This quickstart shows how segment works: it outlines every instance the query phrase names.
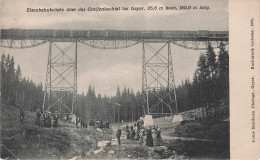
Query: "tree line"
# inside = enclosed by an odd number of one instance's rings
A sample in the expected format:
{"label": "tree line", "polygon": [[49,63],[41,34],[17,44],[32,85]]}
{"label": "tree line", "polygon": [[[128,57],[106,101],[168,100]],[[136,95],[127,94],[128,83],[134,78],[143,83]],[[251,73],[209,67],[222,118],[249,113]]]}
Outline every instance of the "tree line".
{"label": "tree line", "polygon": [[32,111],[35,110],[41,106],[43,99],[43,88],[41,83],[37,84],[28,78],[24,77],[22,77],[22,74],[21,69],[19,65],[15,68],[15,63],[14,58],[9,55],[2,54],[1,59],[1,101],[3,104],[16,106],[20,108],[24,108],[32,110]]}
{"label": "tree line", "polygon": [[82,94],[78,96],[78,103],[77,107],[76,114],[86,120],[100,120],[112,122],[133,121],[135,121],[139,119],[143,114],[142,109],[142,96],[140,92],[139,91],[135,94],[132,90],[125,88],[124,88],[121,92],[119,87],[117,88],[117,92],[115,96],[108,97],[108,96],[101,97],[99,93],[96,97],[94,86],[89,85],[88,91],[86,95]]}
{"label": "tree line", "polygon": [[[224,114],[228,114],[229,110],[229,56],[228,52],[223,43],[220,44],[217,55],[211,45],[208,45],[207,50],[205,54],[201,54],[197,63],[197,68],[195,72],[193,77],[193,81],[191,82],[187,79],[180,85],[176,88],[179,109],[182,111],[188,110],[200,107],[202,107],[204,116],[206,118],[211,117],[220,118],[219,115],[222,111],[219,111],[219,106],[224,104],[226,113]],[[213,108],[214,112],[210,112]]]}
{"label": "tree line", "polygon": [[[220,103],[224,103],[227,111],[229,110],[229,57],[228,52],[223,43],[221,43],[217,55],[210,44],[209,44],[205,53],[201,54],[197,64],[197,68],[193,76],[193,80],[185,79],[181,84],[176,87],[177,100],[177,104],[179,112],[187,111],[193,109],[202,107],[204,116],[206,119],[211,116],[218,117]],[[139,91],[135,92],[128,88],[122,88],[118,87],[117,90],[116,95],[108,97],[109,96],[101,96],[100,94],[96,94],[94,86],[90,85],[86,93],[78,94],[77,99],[76,115],[87,121],[94,120],[98,120],[114,122],[122,122],[120,121],[128,122],[137,120],[144,115],[143,106],[143,94]],[[3,54],[1,58],[1,91],[2,103],[19,106],[23,106],[28,109],[35,110],[42,107],[43,99],[43,87],[41,83],[37,84],[27,78],[22,78],[21,69],[19,65],[15,68],[14,58],[7,55]],[[150,91],[153,92],[158,92],[163,95],[166,91],[164,88],[159,91]],[[149,99],[154,102],[157,100],[155,96],[149,96]],[[214,112],[210,112],[213,108]],[[149,95],[153,95],[150,92]],[[167,110],[163,112],[168,112]]]}

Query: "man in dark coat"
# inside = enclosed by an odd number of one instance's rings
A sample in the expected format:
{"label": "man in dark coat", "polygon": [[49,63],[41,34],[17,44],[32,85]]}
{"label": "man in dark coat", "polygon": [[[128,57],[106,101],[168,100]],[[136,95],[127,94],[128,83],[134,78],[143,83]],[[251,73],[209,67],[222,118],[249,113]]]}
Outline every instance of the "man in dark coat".
{"label": "man in dark coat", "polygon": [[130,126],[130,139],[133,140],[135,136],[135,132],[134,131],[133,126]]}
{"label": "man in dark coat", "polygon": [[130,139],[130,132],[128,124],[127,123],[125,128],[126,130],[127,139]]}
{"label": "man in dark coat", "polygon": [[152,131],[151,126],[147,133],[146,144],[148,147],[153,147],[154,146],[153,142]]}
{"label": "man in dark coat", "polygon": [[81,118],[80,123],[81,128],[84,128],[85,123]]}
{"label": "man in dark coat", "polygon": [[40,121],[41,113],[39,109],[38,108],[36,115],[36,123],[35,121],[36,125],[40,126]]}
{"label": "man in dark coat", "polygon": [[67,114],[66,121],[69,121],[69,114]]}
{"label": "man in dark coat", "polygon": [[126,132],[127,138],[128,139],[130,139],[130,133],[129,128]]}
{"label": "man in dark coat", "polygon": [[99,128],[103,128],[103,123],[102,118],[100,122]]}
{"label": "man in dark coat", "polygon": [[105,128],[109,128],[109,123],[110,122],[106,121],[105,126]]}
{"label": "man in dark coat", "polygon": [[89,126],[92,126],[94,129],[94,122],[95,121],[91,120],[90,119]]}
{"label": "man in dark coat", "polygon": [[51,126],[51,118],[50,113],[48,113],[46,119],[47,117],[47,127],[50,128]]}
{"label": "man in dark coat", "polygon": [[161,131],[159,127],[156,131],[156,135],[158,139],[161,139]]}
{"label": "man in dark coat", "polygon": [[133,129],[131,133],[131,140],[134,140],[135,139],[136,133],[134,129]]}
{"label": "man in dark coat", "polygon": [[45,113],[43,113],[43,126],[46,127],[47,127],[47,114]]}
{"label": "man in dark coat", "polygon": [[56,114],[53,119],[53,127],[56,127],[54,128],[58,127],[58,116]]}
{"label": "man in dark coat", "polygon": [[88,128],[88,124],[89,123],[85,122],[84,128]]}
{"label": "man in dark coat", "polygon": [[76,126],[78,129],[78,123],[79,125],[80,121],[79,117],[76,117]]}
{"label": "man in dark coat", "polygon": [[118,140],[118,145],[120,145],[121,144],[120,139],[121,135],[121,131],[120,127],[119,127],[116,133],[116,136]]}

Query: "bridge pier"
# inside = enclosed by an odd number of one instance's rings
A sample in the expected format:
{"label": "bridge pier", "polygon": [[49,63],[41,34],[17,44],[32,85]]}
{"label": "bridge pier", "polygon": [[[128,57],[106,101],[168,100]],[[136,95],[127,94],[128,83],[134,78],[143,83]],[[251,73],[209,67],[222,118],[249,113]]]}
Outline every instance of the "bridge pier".
{"label": "bridge pier", "polygon": [[142,44],[142,82],[143,104],[144,115],[167,115],[175,113],[179,114],[178,113],[177,102],[174,78],[172,59],[170,42],[163,43],[159,43],[147,42],[143,41]]}
{"label": "bridge pier", "polygon": [[51,113],[62,114],[75,114],[75,110],[77,103],[77,46],[77,40],[68,42],[64,41],[53,40],[48,43],[49,45],[48,62],[47,67],[44,97],[43,107],[43,111],[50,111]]}

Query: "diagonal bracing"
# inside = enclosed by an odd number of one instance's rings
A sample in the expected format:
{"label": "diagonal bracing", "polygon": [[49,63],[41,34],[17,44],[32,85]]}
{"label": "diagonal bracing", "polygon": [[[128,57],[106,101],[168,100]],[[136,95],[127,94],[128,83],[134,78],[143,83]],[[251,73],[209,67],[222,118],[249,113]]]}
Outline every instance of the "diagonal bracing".
{"label": "diagonal bracing", "polygon": [[46,76],[45,90],[44,97],[43,107],[43,111],[49,111],[53,113],[60,114],[74,114],[75,109],[77,104],[77,50],[77,42],[76,40],[73,42],[68,42],[50,41],[49,47],[48,62]]}
{"label": "diagonal bracing", "polygon": [[143,54],[142,77],[142,82],[143,102],[143,106],[144,114],[159,115],[166,115],[176,113],[178,113],[174,79],[173,67],[171,53],[171,49],[170,42],[164,43],[152,43],[143,41],[142,45],[143,49]]}

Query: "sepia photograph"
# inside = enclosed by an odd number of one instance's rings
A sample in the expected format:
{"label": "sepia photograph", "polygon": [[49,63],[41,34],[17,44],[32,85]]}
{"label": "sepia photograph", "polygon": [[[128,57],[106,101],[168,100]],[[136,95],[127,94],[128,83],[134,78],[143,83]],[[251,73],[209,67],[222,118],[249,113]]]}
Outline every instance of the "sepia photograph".
{"label": "sepia photograph", "polygon": [[0,130],[1,159],[230,159],[230,112],[229,7],[228,0],[143,0],[105,0],[94,1],[86,0],[67,1],[63,0],[52,1],[18,0],[2,0],[0,8],[1,97]]}

